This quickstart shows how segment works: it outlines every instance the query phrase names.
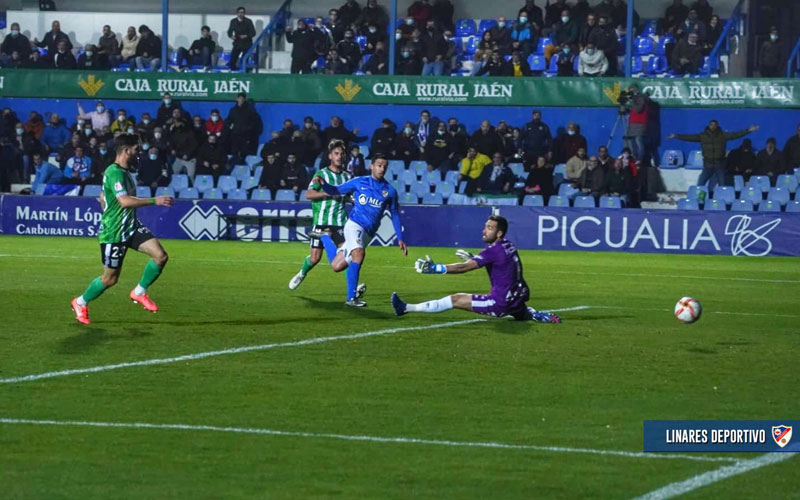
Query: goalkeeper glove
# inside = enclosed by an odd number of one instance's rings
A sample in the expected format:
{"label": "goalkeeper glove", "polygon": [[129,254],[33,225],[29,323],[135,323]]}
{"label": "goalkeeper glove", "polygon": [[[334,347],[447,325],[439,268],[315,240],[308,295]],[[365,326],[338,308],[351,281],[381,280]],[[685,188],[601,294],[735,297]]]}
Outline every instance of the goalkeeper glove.
{"label": "goalkeeper glove", "polygon": [[425,259],[418,259],[415,263],[415,269],[418,273],[425,274],[445,274],[447,271],[445,264],[440,264],[433,262],[431,258],[427,254]]}
{"label": "goalkeeper glove", "polygon": [[462,249],[458,249],[455,253],[457,257],[466,262],[473,258],[474,256],[475,255],[470,252]]}

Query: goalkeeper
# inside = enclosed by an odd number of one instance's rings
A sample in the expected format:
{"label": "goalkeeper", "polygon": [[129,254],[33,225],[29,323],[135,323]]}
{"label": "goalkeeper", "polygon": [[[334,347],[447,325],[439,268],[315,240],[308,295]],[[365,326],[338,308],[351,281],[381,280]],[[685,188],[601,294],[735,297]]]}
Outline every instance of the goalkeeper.
{"label": "goalkeeper", "polygon": [[561,323],[560,317],[552,313],[539,311],[525,305],[529,297],[529,289],[523,277],[522,264],[515,245],[507,239],[508,223],[504,217],[492,215],[488,218],[482,233],[482,238],[488,245],[480,254],[475,255],[463,250],[457,250],[457,255],[465,262],[447,265],[434,263],[429,258],[417,260],[415,266],[416,272],[426,274],[458,274],[468,272],[483,267],[487,269],[492,289],[488,295],[467,294],[461,293],[418,304],[408,304],[402,301],[396,293],[392,293],[392,304],[398,317],[410,312],[437,313],[456,308],[494,317],[512,317],[517,320],[529,320],[545,323]]}

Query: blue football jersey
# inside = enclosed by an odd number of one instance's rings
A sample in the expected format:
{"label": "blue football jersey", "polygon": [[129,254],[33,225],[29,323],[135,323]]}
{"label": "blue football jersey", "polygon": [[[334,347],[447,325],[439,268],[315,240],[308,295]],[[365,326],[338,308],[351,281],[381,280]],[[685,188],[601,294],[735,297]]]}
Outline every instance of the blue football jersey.
{"label": "blue football jersey", "polygon": [[384,180],[379,181],[371,176],[361,176],[337,186],[324,185],[323,190],[327,193],[333,195],[344,195],[352,193],[354,201],[354,206],[348,218],[356,223],[369,233],[374,233],[379,227],[385,210],[389,210],[398,240],[403,240],[402,228],[399,218],[399,206],[397,193],[393,186]]}

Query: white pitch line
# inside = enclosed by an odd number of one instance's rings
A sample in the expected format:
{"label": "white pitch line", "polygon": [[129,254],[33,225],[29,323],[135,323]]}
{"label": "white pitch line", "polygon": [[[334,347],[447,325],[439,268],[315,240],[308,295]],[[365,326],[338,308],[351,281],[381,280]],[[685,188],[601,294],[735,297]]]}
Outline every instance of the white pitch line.
{"label": "white pitch line", "polygon": [[725,457],[711,457],[700,455],[666,454],[593,449],[492,442],[478,442],[443,440],[405,437],[389,437],[327,433],[318,433],[256,428],[225,427],[204,425],[170,424],[162,424],[135,422],[130,423],[77,421],[41,420],[0,418],[0,424],[91,427],[203,431],[296,437],[382,443],[411,444],[458,447],[540,451],[564,453],[576,453],[637,458],[662,459],[679,459],[706,462],[736,462],[736,459]]}
{"label": "white pitch line", "polygon": [[666,500],[689,492],[697,489],[755,469],[767,466],[787,460],[798,454],[797,452],[776,452],[765,454],[755,459],[742,461],[694,476],[686,480],[669,484],[663,487],[636,498],[635,500]]}
{"label": "white pitch line", "polygon": [[8,384],[73,375],[100,372],[132,367],[167,364],[195,360],[222,355],[235,354],[285,347],[292,347],[310,345],[333,341],[350,340],[408,331],[430,330],[487,321],[486,319],[472,319],[421,326],[394,328],[339,336],[319,337],[297,341],[248,346],[190,354],[167,358],[153,359],[83,368],[63,370],[2,379],[0,379],[0,383]]}

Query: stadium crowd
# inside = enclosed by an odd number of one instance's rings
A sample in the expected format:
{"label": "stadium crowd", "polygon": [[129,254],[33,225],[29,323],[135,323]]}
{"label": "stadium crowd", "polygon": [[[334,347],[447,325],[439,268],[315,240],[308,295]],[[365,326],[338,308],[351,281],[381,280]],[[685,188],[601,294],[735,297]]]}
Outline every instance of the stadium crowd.
{"label": "stadium crowd", "polygon": [[[110,109],[99,100],[90,111],[77,104],[76,114],[68,120],[54,113],[31,112],[24,122],[9,108],[3,109],[0,121],[0,191],[9,192],[11,183],[28,183],[33,176],[33,193],[44,184],[100,184],[104,170],[114,159],[114,137],[124,132],[140,134],[142,143],[138,183],[153,189],[170,185],[174,174],[186,174],[192,182],[199,175],[210,176],[215,182],[258,155],[261,172],[246,189],[268,189],[273,196],[279,188],[302,192],[314,172],[326,165],[325,149],[330,140],[341,139],[348,145],[347,171],[356,176],[368,174],[368,159],[377,152],[400,162],[407,172],[413,161],[424,166],[421,177],[431,182],[431,190],[443,181],[462,186],[462,194],[518,195],[539,194],[547,201],[565,182],[578,193],[596,197],[607,195],[626,197],[631,207],[652,196],[655,187],[648,184],[648,172],[654,166],[645,136],[647,129],[647,98],[632,87],[632,95],[622,110],[629,113],[624,149],[611,153],[605,145],[588,145],[579,123],[571,122],[551,128],[540,110],[534,110],[528,124],[482,121],[478,129],[470,131],[455,117],[438,118],[426,110],[399,125],[386,117],[371,135],[361,135],[359,130],[347,128],[341,118],[333,115],[325,125],[316,117],[306,116],[299,124],[287,117],[281,129],[272,132],[267,143],[258,144],[264,126],[252,103],[241,93],[226,113],[214,108],[209,116],[191,115],[167,92],[156,110],[135,115],[127,109]],[[800,126],[779,150],[776,139],[769,139],[760,152],[747,139],[725,158],[725,141],[746,134],[725,134],[714,121],[702,134],[677,138],[700,142],[713,177],[720,185],[731,185],[733,175],[766,175],[772,180],[800,165]]]}
{"label": "stadium crowd", "polygon": [[[394,36],[397,43],[396,75],[441,75],[458,74],[525,77],[546,74],[561,76],[611,76],[619,73],[619,60],[623,53],[628,4],[622,0],[601,0],[591,7],[588,0],[556,0],[541,7],[533,0],[526,0],[513,17],[484,20],[477,26],[471,19],[453,20],[454,7],[451,0],[417,0],[408,8],[406,17],[392,31],[386,9],[374,0],[368,0],[363,7],[355,0],[348,0],[340,8],[329,10],[328,17],[298,18],[295,29],[287,25],[285,32],[286,41],[291,44],[291,73],[388,74],[388,36]],[[126,33],[119,38],[109,25],[104,26],[98,42],[76,49],[58,21],[53,21],[50,31],[32,41],[22,34],[19,23],[13,23],[0,48],[0,64],[7,68],[107,69],[125,65],[131,69],[153,70],[161,66],[162,40],[148,26],[128,27]],[[722,33],[723,23],[706,0],[696,0],[690,5],[674,0],[661,19],[642,23],[638,13],[634,13],[634,30],[663,62],[655,61],[654,69],[670,70],[672,75],[697,74]],[[208,26],[203,26],[199,37],[188,47],[175,48],[170,67],[177,70],[193,67],[204,70],[213,69],[217,48]],[[780,76],[790,48],[773,25],[758,51],[758,64],[761,75],[767,77]],[[253,21],[247,17],[245,8],[239,7],[225,34],[234,42],[227,68],[237,69],[241,55],[251,46],[256,35]]]}

